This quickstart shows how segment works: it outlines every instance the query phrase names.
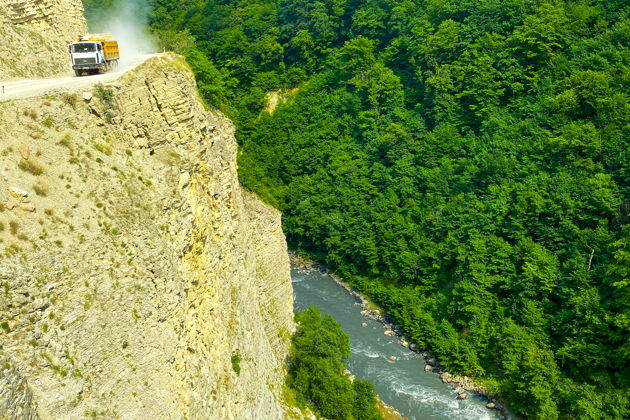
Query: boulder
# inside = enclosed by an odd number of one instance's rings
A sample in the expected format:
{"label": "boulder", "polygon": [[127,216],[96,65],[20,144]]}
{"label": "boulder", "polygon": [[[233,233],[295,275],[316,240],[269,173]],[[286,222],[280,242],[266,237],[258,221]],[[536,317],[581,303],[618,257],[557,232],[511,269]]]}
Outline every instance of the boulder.
{"label": "boulder", "polygon": [[389,336],[393,335],[393,331],[389,330],[385,330],[387,331],[384,331],[384,335]]}
{"label": "boulder", "polygon": [[492,402],[490,402],[486,404],[486,408],[491,409],[496,409],[496,404]]}
{"label": "boulder", "polygon": [[360,325],[363,327],[367,327],[368,325],[368,324],[364,322]]}
{"label": "boulder", "polygon": [[12,187],[9,188],[9,192],[13,197],[18,198],[28,197],[28,192],[17,187],[12,186]]}
{"label": "boulder", "polygon": [[18,208],[21,210],[29,212],[34,212],[36,209],[35,205],[31,202],[30,201],[26,201],[26,202],[19,203]]}
{"label": "boulder", "polygon": [[390,362],[394,362],[398,360],[396,356],[389,356],[388,359]]}
{"label": "boulder", "polygon": [[462,392],[458,394],[457,397],[458,400],[464,400],[468,398],[468,394],[466,392]]}
{"label": "boulder", "polygon": [[441,374],[440,377],[443,383],[450,383],[453,381],[453,377],[450,373],[446,372],[445,372]]}
{"label": "boulder", "polygon": [[425,364],[424,370],[427,371],[431,371],[433,370],[433,366],[427,364],[426,366]]}
{"label": "boulder", "polygon": [[22,158],[26,160],[28,160],[30,156],[30,150],[29,146],[25,144],[21,144],[19,147],[19,151]]}
{"label": "boulder", "polygon": [[84,101],[89,102],[90,102],[93,96],[94,95],[90,92],[83,92],[82,94]]}
{"label": "boulder", "polygon": [[186,188],[190,183],[191,178],[190,173],[186,172],[184,172],[180,174],[179,183],[179,188],[182,189]]}

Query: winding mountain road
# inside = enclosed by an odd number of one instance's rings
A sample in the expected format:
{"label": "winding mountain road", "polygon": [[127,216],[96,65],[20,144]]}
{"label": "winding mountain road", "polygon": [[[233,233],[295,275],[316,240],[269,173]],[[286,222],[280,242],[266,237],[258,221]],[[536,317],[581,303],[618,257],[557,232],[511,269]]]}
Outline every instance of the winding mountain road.
{"label": "winding mountain road", "polygon": [[121,64],[118,71],[103,74],[91,75],[79,77],[72,76],[42,79],[22,80],[10,81],[4,82],[0,81],[0,102],[10,100],[34,97],[61,91],[74,91],[87,90],[99,83],[104,83],[114,81],[120,77],[125,73],[141,64],[150,58],[161,55],[159,54],[149,54],[141,56],[125,65]]}

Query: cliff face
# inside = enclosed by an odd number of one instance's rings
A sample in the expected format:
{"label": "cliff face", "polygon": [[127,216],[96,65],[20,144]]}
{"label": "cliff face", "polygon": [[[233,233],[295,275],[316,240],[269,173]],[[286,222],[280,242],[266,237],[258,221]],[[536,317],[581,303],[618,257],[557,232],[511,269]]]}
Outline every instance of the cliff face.
{"label": "cliff face", "polygon": [[87,32],[87,26],[83,17],[83,8],[81,0],[0,0],[0,80],[6,80],[11,78],[38,77],[49,77],[68,72],[70,68],[70,61],[67,48],[68,44]]}
{"label": "cliff face", "polygon": [[286,357],[293,325],[289,264],[279,213],[240,188],[236,172],[236,146],[231,123],[220,114],[207,112],[198,97],[192,74],[182,59],[169,55],[148,61],[110,87],[96,89],[94,97],[85,101],[81,95],[64,94],[40,99],[0,103],[0,133],[11,133],[11,137],[0,137],[0,381],[0,413],[8,413],[8,418],[76,419],[85,417],[139,419],[282,418],[282,392]]}

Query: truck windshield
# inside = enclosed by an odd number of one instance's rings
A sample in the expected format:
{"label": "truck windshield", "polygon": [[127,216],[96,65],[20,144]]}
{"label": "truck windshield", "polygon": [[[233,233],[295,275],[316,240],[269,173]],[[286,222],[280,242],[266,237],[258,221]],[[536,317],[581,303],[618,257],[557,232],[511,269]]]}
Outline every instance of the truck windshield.
{"label": "truck windshield", "polygon": [[96,51],[96,44],[94,43],[75,43],[77,44],[73,44],[73,52],[77,53],[94,52]]}

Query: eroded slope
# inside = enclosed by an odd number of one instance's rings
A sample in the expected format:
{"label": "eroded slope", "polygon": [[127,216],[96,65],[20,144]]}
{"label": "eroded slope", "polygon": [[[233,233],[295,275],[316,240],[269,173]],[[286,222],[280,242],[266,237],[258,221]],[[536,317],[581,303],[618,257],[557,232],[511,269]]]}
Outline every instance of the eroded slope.
{"label": "eroded slope", "polygon": [[0,241],[0,282],[3,286],[0,309],[3,324],[0,333],[0,408],[17,418],[73,419],[88,416],[104,418],[280,418],[283,414],[281,400],[284,366],[292,324],[292,298],[287,251],[278,213],[241,189],[236,174],[236,144],[231,123],[219,114],[206,112],[196,93],[194,79],[183,60],[171,55],[150,60],[109,88],[99,90],[89,102],[71,94],[0,104],[0,132],[12,134],[0,139]]}
{"label": "eroded slope", "polygon": [[0,0],[0,80],[15,78],[50,77],[69,72],[70,68],[70,60],[66,46],[87,32],[87,27],[83,14],[83,7],[80,0]]}

